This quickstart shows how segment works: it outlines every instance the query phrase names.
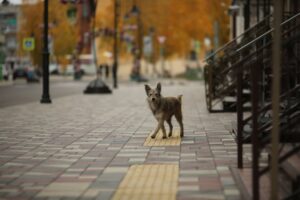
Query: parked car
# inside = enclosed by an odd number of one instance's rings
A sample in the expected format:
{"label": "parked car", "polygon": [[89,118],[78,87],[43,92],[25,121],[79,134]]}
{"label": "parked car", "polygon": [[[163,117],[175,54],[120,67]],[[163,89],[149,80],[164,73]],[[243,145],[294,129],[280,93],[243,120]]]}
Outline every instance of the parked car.
{"label": "parked car", "polygon": [[18,78],[27,78],[27,69],[24,67],[18,67],[18,68],[14,70],[13,75],[13,80],[14,80]]}
{"label": "parked car", "polygon": [[59,75],[60,73],[59,69],[57,64],[49,64],[49,73],[52,75]]}
{"label": "parked car", "polygon": [[13,70],[13,80],[14,80],[18,78],[25,78],[26,80],[27,76],[27,70],[32,66],[33,66],[31,61],[27,59],[21,59],[16,62],[15,62],[13,67],[10,68]]}

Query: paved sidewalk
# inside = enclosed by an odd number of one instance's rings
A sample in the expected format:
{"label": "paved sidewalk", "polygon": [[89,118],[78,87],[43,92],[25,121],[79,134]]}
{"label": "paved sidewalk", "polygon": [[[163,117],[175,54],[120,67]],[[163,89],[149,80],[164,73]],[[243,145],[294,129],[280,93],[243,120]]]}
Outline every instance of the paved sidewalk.
{"label": "paved sidewalk", "polygon": [[[235,115],[228,113],[209,114],[206,110],[203,84],[198,82],[182,82],[174,81],[173,85],[168,81],[162,81],[162,92],[165,96],[183,94],[183,110],[185,130],[185,136],[177,145],[176,141],[169,145],[144,145],[149,134],[156,127],[156,122],[146,104],[146,98],[143,84],[123,84],[118,90],[114,90],[112,95],[85,95],[81,94],[53,99],[53,103],[49,105],[42,105],[37,102],[4,108],[0,109],[0,199],[131,199],[201,199],[205,200],[214,199],[240,199],[239,192],[230,171],[229,166],[236,167],[236,144],[232,136],[229,132],[231,121],[235,119]],[[178,129],[177,120],[173,119],[174,129]]]}

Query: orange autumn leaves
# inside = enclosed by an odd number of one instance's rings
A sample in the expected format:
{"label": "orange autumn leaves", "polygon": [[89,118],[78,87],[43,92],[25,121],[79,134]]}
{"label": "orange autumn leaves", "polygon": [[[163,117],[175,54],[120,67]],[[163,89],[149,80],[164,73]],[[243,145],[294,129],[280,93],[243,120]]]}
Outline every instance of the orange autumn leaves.
{"label": "orange autumn leaves", "polygon": [[[128,23],[128,22],[124,20],[124,16],[129,12],[134,4],[137,5],[140,11],[142,31],[144,35],[148,34],[150,26],[155,29],[155,37],[162,35],[166,36],[165,53],[169,56],[175,55],[184,56],[191,48],[191,40],[198,40],[203,44],[203,38],[207,36],[213,39],[213,22],[217,20],[220,26],[219,39],[221,44],[228,40],[229,30],[229,26],[228,7],[232,0],[151,0],[119,0],[120,4],[120,28]],[[102,0],[98,3],[96,27],[101,28],[106,27],[113,28],[113,10],[114,0]],[[158,48],[159,44],[156,38],[155,42],[156,52],[159,53]],[[130,23],[135,23],[134,19],[129,22]]]}
{"label": "orange autumn leaves", "polygon": [[[229,23],[229,19],[227,10],[231,0],[119,0],[120,3],[119,28],[122,29],[126,23],[136,23],[134,16],[129,21],[124,19],[125,14],[129,12],[134,4],[138,6],[141,14],[141,28],[143,35],[148,34],[150,28],[154,28],[154,46],[156,58],[159,58],[159,45],[157,39],[158,36],[166,36],[165,49],[166,56],[186,56],[191,47],[191,40],[198,40],[203,43],[203,38],[207,36],[213,39],[213,25],[214,21],[218,21],[220,25],[220,31],[219,36],[221,44],[228,40]],[[76,46],[78,39],[78,27],[69,23],[67,16],[68,5],[61,4],[59,0],[51,0],[49,3],[49,23],[53,25],[49,31],[53,40],[53,51],[55,55],[50,58],[58,61],[67,55],[72,53]],[[42,40],[43,0],[38,3],[33,5],[22,5],[22,18],[20,31],[18,35],[21,42],[24,37],[34,36],[36,40],[36,49],[30,54],[35,64],[41,65]],[[96,30],[103,28],[108,28],[113,29],[114,9],[114,0],[98,0],[96,16]],[[108,37],[97,46],[99,51],[101,47],[108,51],[112,51],[113,43],[113,39]],[[126,45],[121,42],[121,56],[126,50]],[[23,51],[20,46],[20,56],[29,54]]]}
{"label": "orange autumn leaves", "polygon": [[[68,6],[62,4],[57,0],[49,1],[49,34],[51,38],[52,53],[49,58],[53,61],[58,61],[64,59],[65,55],[72,53],[76,45],[78,34],[77,28],[73,25],[68,22],[67,14]],[[34,50],[28,53],[23,50],[20,44],[19,55],[24,56],[30,55],[32,59],[34,65],[38,65],[41,66],[42,60],[43,36],[43,1],[39,1],[38,3],[34,4],[25,4],[21,5],[22,18],[20,22],[20,29],[18,34],[18,38],[20,42],[27,37],[34,37],[36,46]]]}

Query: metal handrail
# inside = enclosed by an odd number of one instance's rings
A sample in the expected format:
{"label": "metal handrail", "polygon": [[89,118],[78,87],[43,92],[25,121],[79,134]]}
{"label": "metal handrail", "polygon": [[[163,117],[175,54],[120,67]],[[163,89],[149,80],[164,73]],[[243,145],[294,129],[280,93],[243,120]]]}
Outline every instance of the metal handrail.
{"label": "metal handrail", "polygon": [[[265,48],[272,44],[272,41],[269,41],[269,42],[265,44],[249,54],[247,56],[243,57],[243,59],[238,61],[234,63],[228,68],[224,69],[220,74],[226,73],[231,70],[239,66],[246,60],[247,60]],[[283,36],[291,31],[287,31],[289,32],[286,32],[282,34]],[[239,53],[238,50],[233,54],[235,55]],[[297,25],[293,30],[296,28],[300,27],[300,25]]]}
{"label": "metal handrail", "polygon": [[[239,38],[244,35],[252,29],[254,28],[259,24],[265,21],[267,18],[271,16],[272,15],[270,15],[265,18],[265,19],[248,29],[240,35],[231,41],[227,43],[222,47],[218,49],[212,54],[206,58],[204,59],[207,60],[214,56],[220,51],[222,50],[234,41],[238,39]],[[273,31],[274,31],[274,28],[271,28],[270,30],[261,35],[250,42],[244,45],[235,51],[235,54],[252,44],[269,34]],[[286,24],[299,16],[300,16],[300,12],[299,12],[285,21],[281,23],[281,27],[282,26]]]}
{"label": "metal handrail", "polygon": [[[256,38],[250,42],[248,43],[236,50],[236,54],[237,53],[242,50],[251,45],[262,38],[274,31],[274,28],[271,28],[271,29],[260,36]],[[296,14],[292,17],[285,21],[280,24],[280,26],[282,26],[286,24],[294,19],[299,16],[300,16],[300,12]]]}
{"label": "metal handrail", "polygon": [[[298,83],[295,87],[288,91],[284,93],[280,96],[281,101],[287,96],[292,93],[292,94],[296,92],[300,91],[300,86]],[[258,111],[258,113],[262,113],[268,110],[270,110],[270,109],[272,105],[272,103],[269,103],[267,104],[262,108]],[[251,119],[252,121],[252,116],[250,116],[248,117],[244,119],[243,118],[243,123],[245,124],[249,122]]]}
{"label": "metal handrail", "polygon": [[[244,62],[244,61],[248,59],[254,55],[258,54],[256,53],[262,51],[263,49],[271,45],[272,43],[271,41],[266,44],[258,48],[256,51],[249,54],[244,58],[243,59],[238,61],[232,65],[228,68],[224,69],[220,74],[224,74],[233,69],[236,68],[236,67],[242,65],[240,64]],[[272,31],[273,30],[269,30],[269,31],[257,38],[258,40],[262,37],[263,37]],[[234,53],[236,55],[238,53],[239,49]],[[284,25],[288,22],[287,21],[283,23],[281,24]],[[294,20],[294,18],[298,16],[299,15],[293,17]],[[288,21],[292,20],[292,17],[291,19]],[[283,35],[286,34],[285,32]],[[297,27],[299,27],[298,25]],[[300,13],[299,14],[300,16]]]}
{"label": "metal handrail", "polygon": [[247,29],[241,34],[230,41],[226,43],[226,44],[219,48],[213,53],[203,60],[207,60],[214,56],[218,53],[224,49],[232,43],[237,40],[243,36],[247,33],[251,31],[251,30],[255,28],[260,24],[264,22],[273,15],[269,15],[267,16],[261,21],[257,23],[251,27]]}
{"label": "metal handrail", "polygon": [[[227,72],[237,67],[237,66],[241,66],[239,64],[244,62],[246,60],[251,57],[258,52],[262,51],[266,46],[270,46],[272,43],[272,41],[269,41],[261,47],[258,47],[255,52],[252,52],[244,58],[243,59],[233,63],[231,63],[231,66],[225,67],[227,68],[221,71],[223,72],[218,74],[224,74],[222,73]],[[275,29],[271,28],[268,31],[258,36],[260,37],[256,38],[248,43],[239,48],[238,50],[234,51],[233,56],[236,55],[242,50],[248,47],[257,41],[261,39],[267,35],[271,34],[271,32]],[[245,32],[237,37],[233,40],[226,44],[208,57],[207,59],[210,58],[215,55],[222,50],[223,50],[234,41],[246,34],[247,33],[245,30]],[[293,16],[281,23],[281,26],[288,24],[288,23],[297,18],[300,16],[300,12],[293,15]],[[219,89],[215,97],[213,97],[211,98],[215,100],[218,99],[220,100],[224,94],[224,92],[220,92],[220,90]],[[267,20],[268,18],[267,16],[265,19],[260,22],[261,23],[265,22],[266,18]],[[252,28],[256,27],[254,26],[249,29],[251,30],[255,30]],[[262,28],[258,28],[258,30],[263,30],[263,26]],[[226,90],[228,86],[226,87],[221,89],[221,90],[224,89]],[[295,27],[299,27],[299,24],[298,26]],[[282,34],[285,35],[286,33]],[[232,56],[231,54],[230,58]],[[212,104],[211,107],[213,107]]]}

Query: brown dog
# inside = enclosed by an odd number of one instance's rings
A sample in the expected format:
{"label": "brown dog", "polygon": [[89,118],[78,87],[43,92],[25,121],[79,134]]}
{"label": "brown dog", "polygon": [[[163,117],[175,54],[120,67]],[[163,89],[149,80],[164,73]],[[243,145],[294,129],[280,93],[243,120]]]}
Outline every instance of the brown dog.
{"label": "brown dog", "polygon": [[168,121],[167,122],[170,128],[170,131],[168,135],[170,138],[172,135],[172,131],[173,127],[171,121],[172,116],[174,115],[180,126],[180,136],[183,137],[184,135],[183,125],[182,118],[182,111],[181,106],[182,102],[181,101],[182,95],[180,95],[176,98],[177,97],[162,97],[161,94],[161,85],[162,84],[158,83],[156,89],[151,89],[150,85],[145,85],[145,88],[147,96],[147,100],[150,108],[153,114],[157,120],[158,121],[158,125],[151,137],[151,138],[155,138],[160,128],[163,132],[163,139],[167,139],[166,131],[164,125],[164,121]]}

